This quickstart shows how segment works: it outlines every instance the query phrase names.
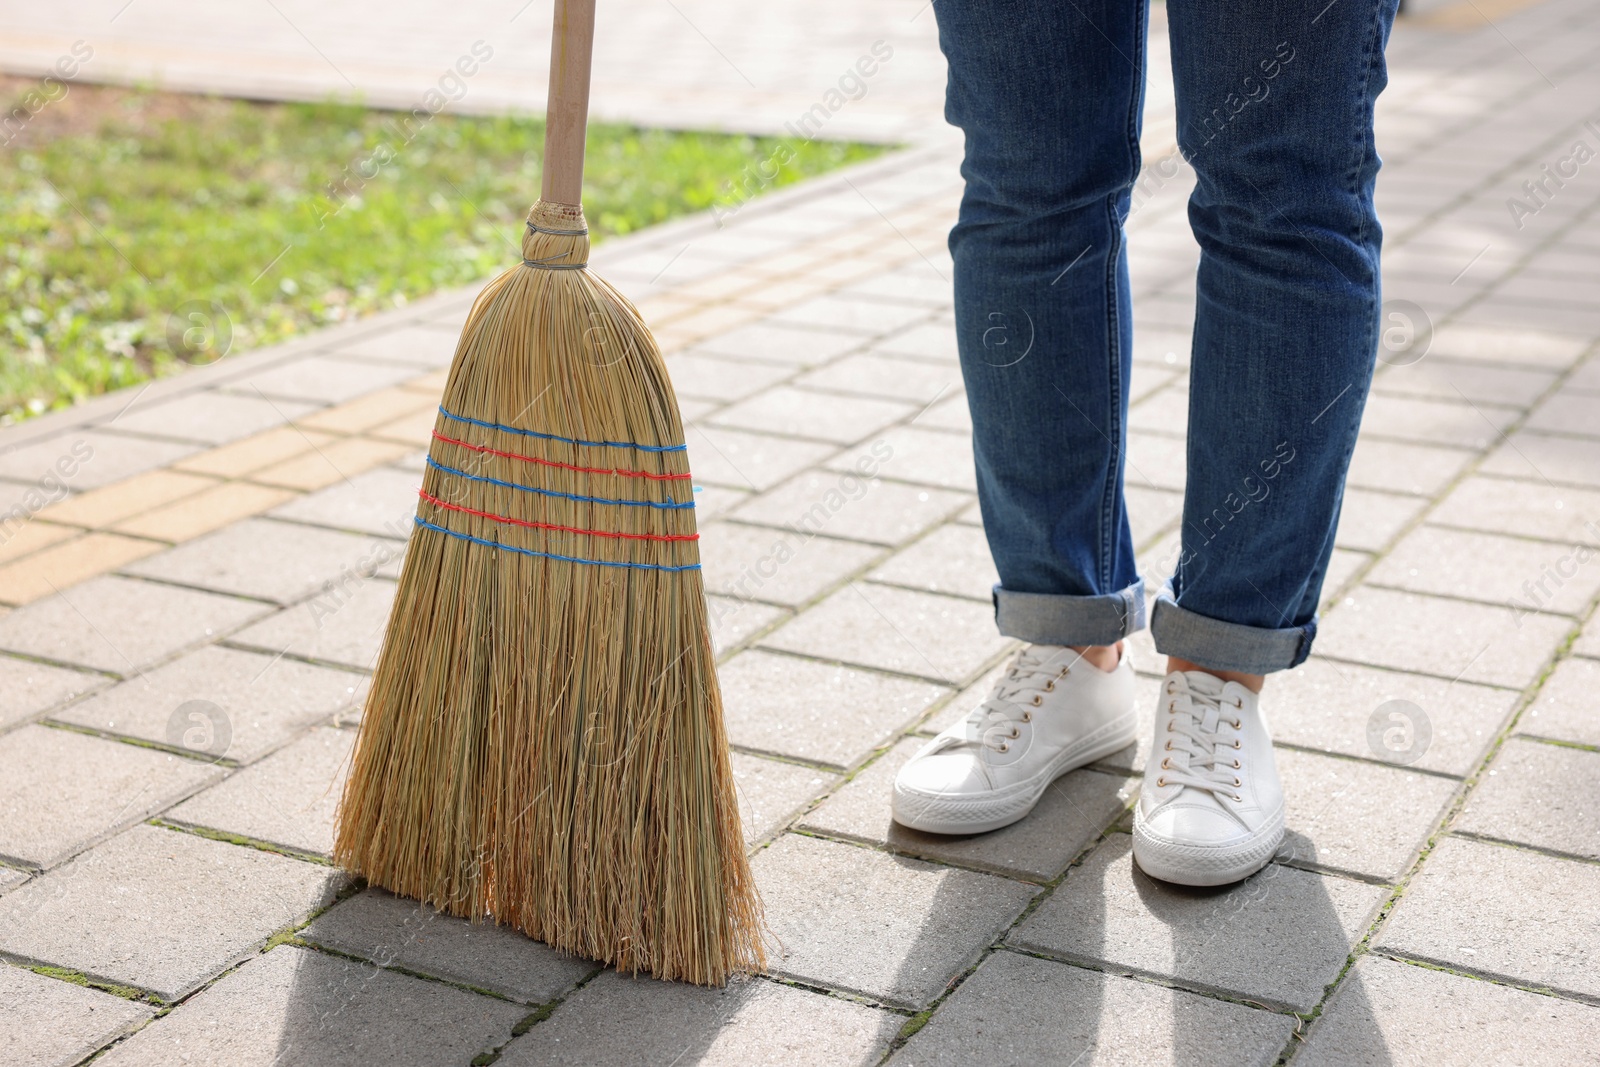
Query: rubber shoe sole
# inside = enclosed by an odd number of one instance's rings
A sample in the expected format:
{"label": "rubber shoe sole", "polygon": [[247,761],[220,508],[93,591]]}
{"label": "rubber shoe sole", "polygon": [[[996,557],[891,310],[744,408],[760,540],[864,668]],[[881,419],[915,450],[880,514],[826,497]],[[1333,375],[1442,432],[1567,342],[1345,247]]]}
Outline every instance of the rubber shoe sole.
{"label": "rubber shoe sole", "polygon": [[948,835],[969,835],[993,831],[1019,821],[1035,807],[1051,783],[1064,774],[1123,749],[1137,741],[1137,715],[1131,711],[1063,749],[1038,773],[1003,789],[980,794],[935,793],[901,788],[897,782],[893,797],[893,815],[896,822],[921,832]]}
{"label": "rubber shoe sole", "polygon": [[1186,845],[1153,835],[1145,826],[1142,813],[1136,805],[1133,840],[1133,854],[1138,866],[1150,877],[1170,883],[1198,887],[1225,885],[1240,881],[1263,868],[1274,856],[1285,833],[1282,812],[1254,835],[1227,846],[1208,846]]}

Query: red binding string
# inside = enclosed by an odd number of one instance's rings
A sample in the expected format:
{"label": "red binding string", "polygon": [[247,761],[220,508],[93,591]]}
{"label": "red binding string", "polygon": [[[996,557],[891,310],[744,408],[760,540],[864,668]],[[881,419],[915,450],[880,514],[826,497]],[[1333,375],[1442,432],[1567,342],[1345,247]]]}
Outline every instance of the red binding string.
{"label": "red binding string", "polygon": [[499,522],[523,527],[613,538],[669,542],[698,540],[699,534],[679,535],[639,534],[591,530],[567,526],[529,521],[498,515],[443,501],[420,489],[419,496],[430,503],[445,509],[469,514]]}
{"label": "red binding string", "polygon": [[655,480],[687,480],[693,476],[688,472],[663,474],[611,468],[597,468],[578,466],[527,455],[503,451],[470,443],[449,437],[435,430],[432,435],[435,439],[480,453],[485,453],[516,460],[583,473],[610,474],[627,477],[637,477]]}

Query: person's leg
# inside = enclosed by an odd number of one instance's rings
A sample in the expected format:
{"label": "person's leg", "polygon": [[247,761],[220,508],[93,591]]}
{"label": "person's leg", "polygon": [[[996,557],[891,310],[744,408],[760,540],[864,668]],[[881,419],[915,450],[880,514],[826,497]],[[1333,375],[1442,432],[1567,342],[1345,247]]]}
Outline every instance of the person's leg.
{"label": "person's leg", "polygon": [[896,775],[893,812],[900,822],[929,832],[970,833],[997,828],[1025,816],[1057,775],[1130,744],[1134,728],[1132,670],[1116,643],[1143,624],[1143,592],[1135,565],[1122,485],[1130,326],[1122,226],[1139,166],[1138,144],[1145,44],[1145,1],[1084,0],[1062,5],[1019,0],[938,0],[934,7],[949,68],[947,118],[964,131],[966,193],[949,243],[954,260],[958,348],[972,417],[979,495],[987,534],[1000,579],[994,598],[1000,632],[1028,642],[981,705],[918,752]]}
{"label": "person's leg", "polygon": [[1179,565],[1153,611],[1152,637],[1169,660],[1151,755],[1135,812],[1134,855],[1147,874],[1189,884],[1218,884],[1243,878],[1269,861],[1283,835],[1283,796],[1258,696],[1263,674],[1300,664],[1309,652],[1345,478],[1373,368],[1379,319],[1379,228],[1371,197],[1378,164],[1372,133],[1373,105],[1386,80],[1383,52],[1396,0],[1168,0],[1181,149],[1198,176],[1189,218],[1201,248],[1191,380],[1187,483]]}

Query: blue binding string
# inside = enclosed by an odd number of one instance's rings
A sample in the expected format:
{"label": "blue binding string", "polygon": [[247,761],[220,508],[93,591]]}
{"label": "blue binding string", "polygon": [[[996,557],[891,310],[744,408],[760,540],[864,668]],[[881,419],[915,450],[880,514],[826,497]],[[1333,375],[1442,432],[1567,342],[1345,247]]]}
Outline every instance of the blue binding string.
{"label": "blue binding string", "polygon": [[475,419],[451,413],[441,405],[438,411],[448,419],[486,428],[535,438],[585,446],[630,448],[648,452],[673,452],[686,450],[686,444],[667,446],[653,446],[624,442],[602,441],[590,441],[568,438]]}
{"label": "blue binding string", "polygon": [[635,500],[625,500],[583,496],[518,484],[468,473],[439,463],[430,456],[426,458],[426,465],[445,473],[488,484],[541,495],[597,504],[631,506],[643,506],[661,509],[687,509],[696,506],[693,501],[679,503],[671,501],[663,502]]}
{"label": "blue binding string", "polygon": [[427,521],[418,516],[413,519],[416,525],[476,544],[529,556],[590,565],[672,572],[700,569],[701,564],[669,565],[594,560],[541,552],[500,543],[457,532]]}

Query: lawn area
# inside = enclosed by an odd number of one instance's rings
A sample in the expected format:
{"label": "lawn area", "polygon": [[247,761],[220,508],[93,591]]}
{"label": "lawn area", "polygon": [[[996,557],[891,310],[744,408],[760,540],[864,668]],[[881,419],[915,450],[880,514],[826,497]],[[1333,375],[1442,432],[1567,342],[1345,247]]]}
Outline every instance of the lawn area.
{"label": "lawn area", "polygon": [[[267,104],[158,92],[74,85],[66,96],[43,107],[0,152],[0,425],[217,357],[223,342],[230,354],[393,306],[442,288],[480,280],[515,262],[524,215],[539,191],[543,125],[539,118],[435,116],[425,123],[399,113],[339,104]],[[733,207],[754,180],[765,190],[881,152],[872,146],[596,125],[589,132],[584,206],[598,240],[719,204]],[[0,78],[0,101],[18,98],[34,83]],[[767,183],[751,177],[773,159],[788,160]]]}

